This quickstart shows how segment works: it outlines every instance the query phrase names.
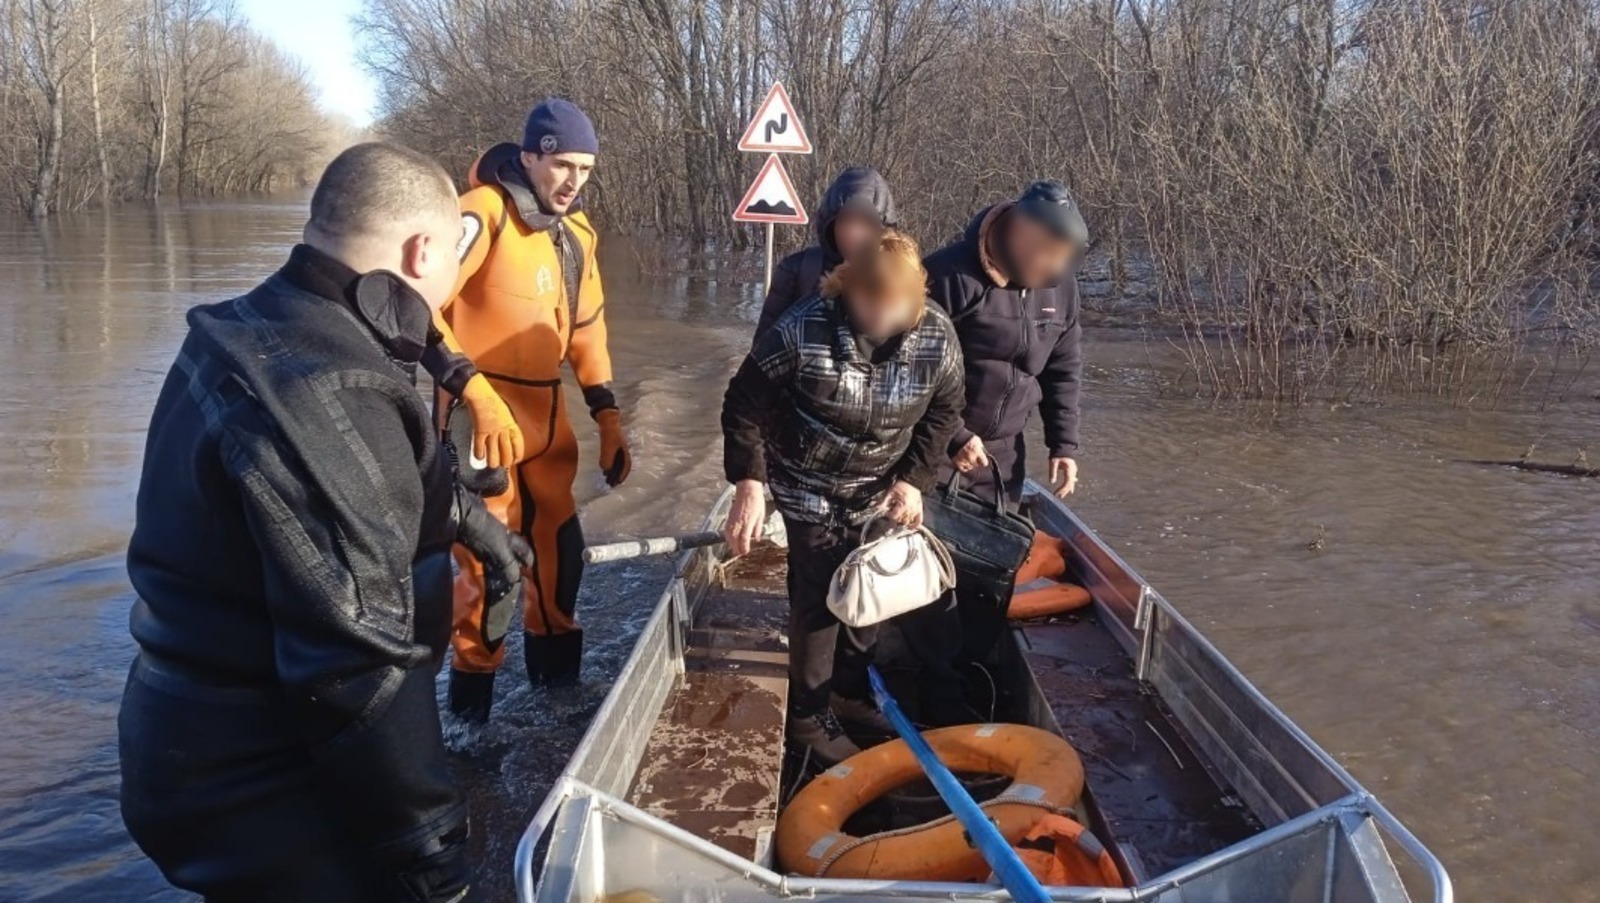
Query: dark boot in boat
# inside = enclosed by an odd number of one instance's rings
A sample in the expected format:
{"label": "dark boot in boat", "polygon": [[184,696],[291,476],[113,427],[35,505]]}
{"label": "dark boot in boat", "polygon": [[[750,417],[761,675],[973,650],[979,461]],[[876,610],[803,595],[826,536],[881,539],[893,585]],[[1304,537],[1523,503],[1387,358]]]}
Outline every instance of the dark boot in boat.
{"label": "dark boot in boat", "polygon": [[826,769],[860,752],[860,748],[846,734],[837,717],[831,709],[825,709],[820,712],[804,716],[791,714],[786,729],[788,742],[802,749],[809,749],[812,760]]}
{"label": "dark boot in boat", "polygon": [[468,672],[452,668],[450,672],[448,702],[451,713],[463,721],[479,724],[487,723],[490,714],[495,676],[495,672]]}
{"label": "dark boot in boat", "polygon": [[530,632],[525,633],[524,644],[525,661],[530,682],[534,686],[562,686],[576,684],[579,680],[583,643],[583,630],[574,630],[565,633],[546,635],[537,635]]}
{"label": "dark boot in boat", "polygon": [[832,711],[844,725],[858,732],[876,743],[893,738],[896,734],[892,724],[878,709],[874,703],[865,699],[854,699],[834,693],[830,697],[830,706]]}

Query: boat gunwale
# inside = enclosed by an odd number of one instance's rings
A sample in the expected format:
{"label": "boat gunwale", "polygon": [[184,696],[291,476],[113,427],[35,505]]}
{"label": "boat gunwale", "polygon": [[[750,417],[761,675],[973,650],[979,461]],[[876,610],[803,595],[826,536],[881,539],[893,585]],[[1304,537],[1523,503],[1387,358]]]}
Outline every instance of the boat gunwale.
{"label": "boat gunwale", "polygon": [[[552,795],[584,805],[583,818],[609,816],[647,830],[676,845],[724,867],[776,895],[788,897],[847,896],[853,894],[950,900],[1010,899],[1007,891],[1000,885],[867,879],[812,878],[782,874],[728,851],[707,840],[575,778],[564,778]],[[1265,829],[1237,843],[1130,888],[1046,887],[1047,896],[1057,903],[1146,903],[1220,868],[1263,851],[1276,844],[1352,817],[1372,817],[1415,855],[1418,851],[1431,860],[1431,855],[1370,793],[1357,792]],[[1441,867],[1435,889],[1434,903],[1453,903],[1453,894]],[[586,824],[575,840],[581,843],[595,832]],[[524,903],[533,902],[531,886]],[[1428,864],[1418,857],[1418,865]]]}

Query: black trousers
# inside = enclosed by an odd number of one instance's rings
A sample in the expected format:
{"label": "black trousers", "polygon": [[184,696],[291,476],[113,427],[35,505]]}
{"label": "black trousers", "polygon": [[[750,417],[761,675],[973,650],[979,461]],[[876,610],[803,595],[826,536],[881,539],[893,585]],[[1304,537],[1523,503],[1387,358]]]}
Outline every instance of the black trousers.
{"label": "black trousers", "polygon": [[389,903],[404,899],[370,855],[348,843],[335,826],[299,742],[299,725],[286,705],[268,693],[184,686],[134,663],[119,712],[122,815],[132,837],[173,885],[203,895],[209,903],[278,903],[291,900],[312,903]]}
{"label": "black trousers", "polygon": [[788,540],[790,713],[802,719],[827,708],[830,691],[851,699],[870,698],[867,668],[872,660],[878,627],[853,628],[842,624],[827,607],[828,588],[837,569],[860,542],[860,528],[806,523],[785,518]]}
{"label": "black trousers", "polygon": [[[1000,632],[994,623],[997,613],[961,606],[959,587],[932,604],[899,617],[895,622],[917,666],[920,711],[926,721],[941,722],[940,713],[965,711],[965,687],[962,663],[984,657]],[[985,440],[986,451],[999,467],[1002,482],[997,486],[992,471],[986,467],[963,476],[963,486],[981,497],[992,500],[1003,491],[1013,507],[1020,503],[1026,472],[1024,435],[1004,440]],[[942,491],[955,471],[947,466],[941,474],[936,491]]]}

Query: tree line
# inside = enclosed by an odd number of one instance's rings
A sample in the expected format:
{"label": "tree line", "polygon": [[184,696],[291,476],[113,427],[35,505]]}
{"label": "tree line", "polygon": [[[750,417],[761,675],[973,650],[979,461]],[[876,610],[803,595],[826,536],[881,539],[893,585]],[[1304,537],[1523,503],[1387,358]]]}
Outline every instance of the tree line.
{"label": "tree line", "polygon": [[326,156],[324,147],[336,128],[316,106],[312,87],[301,66],[247,27],[231,0],[0,0],[0,188],[6,201],[39,220],[56,211],[169,194],[186,195],[268,191],[306,182]]}
{"label": "tree line", "polygon": [[1111,298],[1135,299],[1178,327],[1196,373],[1211,392],[1295,400],[1330,392],[1480,391],[1483,373],[1509,380],[1530,347],[1586,348],[1600,336],[1595,289],[1600,5],[1585,0],[779,0],[367,0],[365,60],[381,81],[385,129],[462,171],[486,144],[516,136],[529,102],[549,92],[573,97],[593,113],[605,148],[590,200],[608,226],[740,246],[752,238],[728,217],[759,161],[735,151],[735,141],[774,77],[785,80],[818,149],[814,157],[790,162],[808,200],[843,166],[861,161],[879,167],[894,185],[906,225],[927,242],[948,239],[975,209],[1042,175],[1066,179],[1084,205],[1097,243],[1089,266],[1112,283]]}

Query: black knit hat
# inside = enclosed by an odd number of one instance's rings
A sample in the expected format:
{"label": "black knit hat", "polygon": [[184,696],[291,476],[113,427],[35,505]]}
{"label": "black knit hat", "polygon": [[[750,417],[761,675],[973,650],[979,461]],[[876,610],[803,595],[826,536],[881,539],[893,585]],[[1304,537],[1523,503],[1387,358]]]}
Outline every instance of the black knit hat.
{"label": "black knit hat", "polygon": [[1089,236],[1086,223],[1075,201],[1066,186],[1056,180],[1040,180],[1029,185],[1015,202],[1016,211],[1045,226],[1062,239],[1082,245],[1088,244]]}

